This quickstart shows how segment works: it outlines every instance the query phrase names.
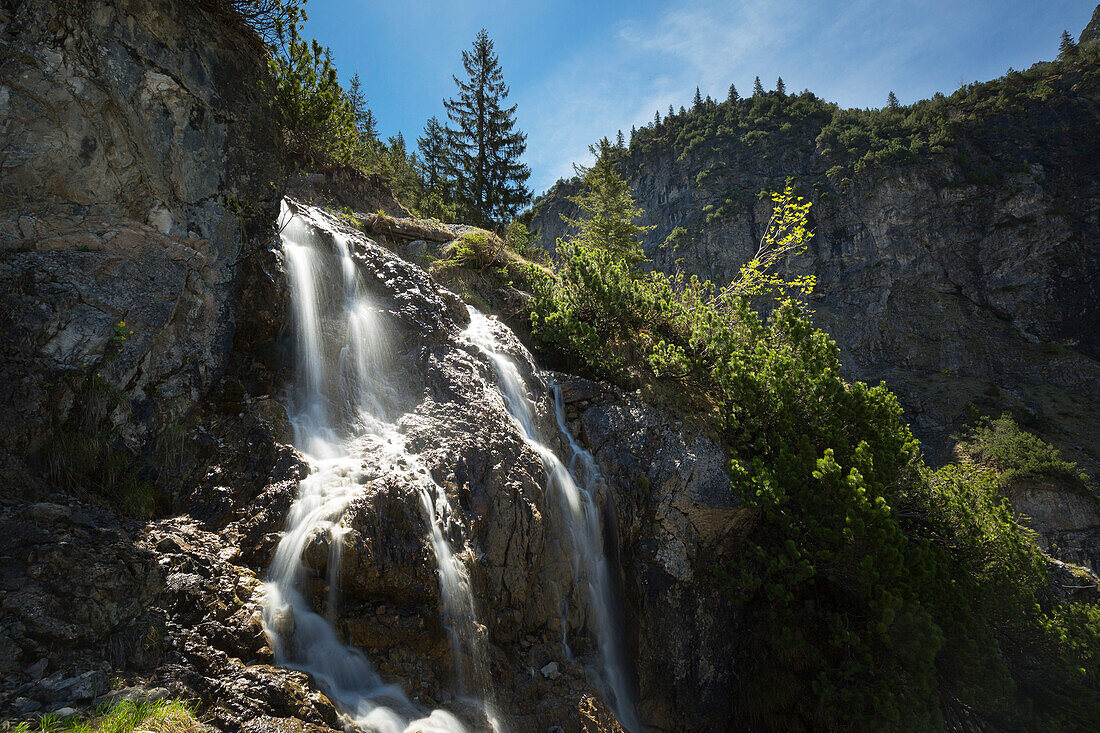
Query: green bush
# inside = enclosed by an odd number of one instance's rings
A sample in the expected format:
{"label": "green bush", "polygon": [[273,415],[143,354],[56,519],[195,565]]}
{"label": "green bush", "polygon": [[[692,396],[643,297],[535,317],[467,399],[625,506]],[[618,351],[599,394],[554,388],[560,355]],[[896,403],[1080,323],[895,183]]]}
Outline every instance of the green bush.
{"label": "green bush", "polygon": [[958,445],[958,449],[978,463],[995,471],[999,477],[999,484],[1003,487],[1019,481],[1032,481],[1053,480],[1085,493],[1095,495],[1096,489],[1089,477],[1075,463],[1064,460],[1058,450],[1035,435],[1022,429],[1009,413],[1005,413],[995,419],[985,417],[975,427],[968,431]]}

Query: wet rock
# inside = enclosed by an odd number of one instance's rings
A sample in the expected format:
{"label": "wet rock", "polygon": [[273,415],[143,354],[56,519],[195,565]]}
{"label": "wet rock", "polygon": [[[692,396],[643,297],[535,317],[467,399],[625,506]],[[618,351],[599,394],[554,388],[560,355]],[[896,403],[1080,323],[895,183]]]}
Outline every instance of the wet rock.
{"label": "wet rock", "polygon": [[55,522],[62,519],[68,519],[71,515],[71,509],[61,505],[43,502],[30,506],[27,510],[27,514],[28,518],[35,522],[39,522],[47,524]]}
{"label": "wet rock", "polygon": [[541,668],[540,671],[543,676],[549,679],[558,679],[561,675],[557,662],[550,662]]}
{"label": "wet rock", "polygon": [[728,697],[721,692],[734,683],[733,654],[737,636],[737,615],[730,599],[703,579],[713,563],[735,555],[754,518],[732,493],[725,469],[725,451],[708,439],[686,435],[681,425],[669,416],[614,389],[591,382],[558,375],[567,419],[581,442],[593,454],[602,469],[616,513],[624,583],[624,599],[636,630],[632,640],[636,653],[641,715],[649,724],[677,731],[686,720],[719,728],[730,716]]}
{"label": "wet rock", "polygon": [[32,690],[32,694],[35,699],[51,703],[65,702],[69,703],[88,702],[106,691],[108,684],[107,674],[99,670],[91,670],[77,676],[66,677],[60,672],[39,682]]}

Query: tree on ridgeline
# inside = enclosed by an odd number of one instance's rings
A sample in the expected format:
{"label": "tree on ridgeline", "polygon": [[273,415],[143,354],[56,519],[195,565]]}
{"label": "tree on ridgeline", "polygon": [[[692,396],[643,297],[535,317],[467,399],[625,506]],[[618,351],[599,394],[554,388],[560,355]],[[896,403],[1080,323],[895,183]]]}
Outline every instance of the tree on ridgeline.
{"label": "tree on ridgeline", "polygon": [[786,95],[785,84],[780,76],[777,78],[776,89],[777,94],[781,96]]}
{"label": "tree on ridgeline", "polygon": [[697,111],[702,108],[703,104],[703,99],[701,95],[700,89],[697,85],[693,101],[693,111]]}
{"label": "tree on ridgeline", "polygon": [[661,121],[659,110],[655,112],[655,115],[653,123],[654,128],[658,127],[660,125]]}
{"label": "tree on ridgeline", "polygon": [[409,154],[403,134],[399,132],[388,139],[383,151],[381,172],[389,179],[392,192],[398,200],[417,207],[424,194],[424,186],[421,177],[421,163],[415,152]]}
{"label": "tree on ridgeline", "polygon": [[740,97],[735,85],[731,83],[728,94],[727,101],[731,102],[735,102],[739,101]]}
{"label": "tree on ridgeline", "polygon": [[759,76],[756,76],[754,81],[753,94],[754,97],[759,97],[764,95],[764,90]]}
{"label": "tree on ridgeline", "polygon": [[446,128],[450,146],[450,176],[456,183],[456,199],[464,215],[477,223],[495,225],[503,224],[531,199],[531,194],[526,185],[531,170],[519,160],[526,149],[526,134],[515,129],[515,105],[505,108],[504,103],[509,93],[493,43],[484,28],[476,35],[471,51],[463,51],[462,58],[467,79],[453,78],[458,90],[455,97],[443,101],[452,126]]}
{"label": "tree on ridgeline", "polygon": [[617,133],[616,143],[616,147],[622,150],[626,147],[624,135],[620,128]]}
{"label": "tree on ridgeline", "polygon": [[887,105],[889,109],[893,110],[897,110],[901,107],[898,99],[895,93],[891,90],[888,95]]}
{"label": "tree on ridgeline", "polygon": [[641,235],[653,227],[639,226],[635,221],[642,213],[633,200],[629,185],[619,173],[613,146],[606,137],[588,149],[596,158],[591,167],[574,166],[582,182],[581,193],[568,198],[580,211],[578,218],[561,217],[574,230],[572,242],[607,252],[632,267],[645,260],[641,245]]}
{"label": "tree on ridgeline", "polygon": [[1063,60],[1073,58],[1077,56],[1078,47],[1072,36],[1068,32],[1064,30],[1061,36],[1059,47],[1059,59]]}

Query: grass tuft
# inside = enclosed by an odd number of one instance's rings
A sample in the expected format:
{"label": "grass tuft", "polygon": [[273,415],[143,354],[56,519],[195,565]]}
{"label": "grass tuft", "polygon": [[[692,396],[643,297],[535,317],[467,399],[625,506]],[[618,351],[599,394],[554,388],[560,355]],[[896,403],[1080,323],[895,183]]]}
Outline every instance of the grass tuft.
{"label": "grass tuft", "polygon": [[36,724],[21,722],[15,725],[0,723],[0,733],[91,733],[199,733],[202,729],[191,706],[178,700],[163,700],[141,701],[123,700],[103,706],[86,715],[78,714],[64,720],[51,713],[40,717]]}

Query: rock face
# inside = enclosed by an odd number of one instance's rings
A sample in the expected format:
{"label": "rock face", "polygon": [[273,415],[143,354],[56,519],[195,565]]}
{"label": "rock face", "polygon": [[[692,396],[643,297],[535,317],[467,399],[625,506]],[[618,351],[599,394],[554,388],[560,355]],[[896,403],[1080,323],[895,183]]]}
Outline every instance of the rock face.
{"label": "rock face", "polygon": [[[964,130],[957,158],[929,155],[910,164],[870,167],[844,181],[825,174],[831,164],[814,140],[832,115],[790,120],[798,134],[771,133],[766,142],[731,142],[709,129],[690,145],[669,139],[624,153],[622,169],[644,214],[640,223],[655,226],[645,237],[644,248],[656,267],[671,272],[678,267],[718,282],[729,282],[755,250],[771,210],[756,192],[782,189],[785,176],[793,176],[812,205],[814,236],[806,255],[789,263],[790,272],[816,274],[815,321],[837,341],[849,376],[873,383],[883,380],[899,395],[915,430],[933,460],[946,458],[951,435],[968,420],[968,403],[987,415],[1008,408],[1033,417],[1031,424],[1094,474],[1100,469],[1100,232],[1100,104],[1100,88],[1079,74],[1066,74],[1055,82],[1060,91],[1046,102],[1030,97],[1015,111],[994,113]],[[577,190],[574,181],[558,183],[535,207],[530,226],[548,248],[565,232],[560,214],[575,214],[565,197]],[[661,246],[678,226],[685,230],[675,246]]]}
{"label": "rock face", "polygon": [[1005,494],[1024,524],[1038,533],[1038,542],[1044,551],[1058,558],[1090,569],[1095,573],[1100,569],[1100,501],[1095,496],[1050,480],[1042,481],[1017,479],[1005,487]]}
{"label": "rock face", "polygon": [[722,729],[733,718],[728,691],[735,684],[734,653],[738,642],[738,617],[729,596],[709,577],[712,570],[734,556],[752,523],[753,514],[732,495],[726,472],[724,450],[706,438],[685,436],[681,426],[660,411],[599,384],[563,377],[561,386],[569,428],[596,458],[611,489],[617,523],[625,602],[638,671],[642,718],[657,730]]}
{"label": "rock face", "polygon": [[0,13],[0,41],[6,49],[0,64],[0,170],[4,171],[0,203],[2,378],[0,418],[13,429],[4,433],[2,448],[20,456],[40,450],[52,423],[63,422],[72,407],[86,398],[74,385],[96,375],[116,395],[117,411],[110,417],[119,438],[134,450],[185,413],[225,369],[234,331],[241,257],[252,228],[246,223],[270,197],[271,160],[260,154],[272,137],[259,114],[258,81],[264,62],[254,34],[195,3],[126,1],[101,3],[26,0]]}

